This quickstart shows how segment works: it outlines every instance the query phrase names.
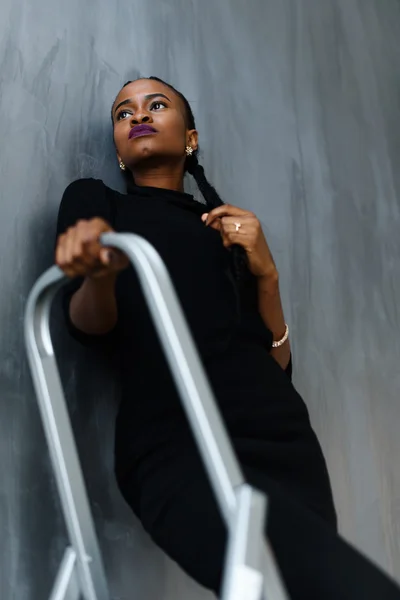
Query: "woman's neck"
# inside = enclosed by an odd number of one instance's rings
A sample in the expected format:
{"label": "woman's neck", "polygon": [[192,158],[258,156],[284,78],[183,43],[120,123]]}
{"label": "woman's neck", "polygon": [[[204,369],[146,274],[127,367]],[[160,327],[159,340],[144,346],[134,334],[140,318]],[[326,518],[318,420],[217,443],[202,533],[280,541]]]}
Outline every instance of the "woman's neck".
{"label": "woman's neck", "polygon": [[158,168],[159,169],[148,169],[141,171],[135,170],[134,175],[133,173],[135,185],[142,186],[146,186],[166,189],[183,192],[184,190],[182,168],[176,171],[166,170]]}

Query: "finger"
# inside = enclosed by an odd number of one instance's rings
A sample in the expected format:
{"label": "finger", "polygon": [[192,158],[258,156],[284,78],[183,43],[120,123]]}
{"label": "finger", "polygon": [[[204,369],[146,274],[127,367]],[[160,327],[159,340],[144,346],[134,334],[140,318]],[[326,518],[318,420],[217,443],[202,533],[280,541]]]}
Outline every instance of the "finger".
{"label": "finger", "polygon": [[88,250],[92,256],[99,260],[100,258],[100,251],[103,246],[100,241],[102,234],[106,232],[111,230],[108,224],[99,218],[95,218],[87,223],[87,227],[84,233],[83,239],[87,244]]}
{"label": "finger", "polygon": [[61,268],[64,263],[64,254],[65,238],[65,234],[61,234],[63,235],[58,236],[56,247],[55,256],[55,261],[57,265]]}
{"label": "finger", "polygon": [[221,222],[221,226],[224,232],[231,234],[236,234],[240,237],[246,236],[249,238],[256,236],[257,232],[256,226],[253,219],[246,216],[242,217],[222,217]]}
{"label": "finger", "polygon": [[233,244],[233,243],[229,235],[225,234],[222,232],[221,231],[221,236],[224,248],[230,248]]}
{"label": "finger", "polygon": [[102,247],[99,241],[99,236],[97,230],[90,229],[83,238],[83,242],[82,246],[84,251],[85,260],[86,260],[88,264],[98,265],[102,262],[101,257],[101,253]]}
{"label": "finger", "polygon": [[67,230],[64,243],[64,262],[67,267],[71,269],[73,261],[74,246],[75,228],[71,228]]}
{"label": "finger", "polygon": [[74,274],[66,260],[66,251],[67,235],[63,234],[59,236],[57,243],[56,254],[55,259],[56,263],[63,272],[69,277],[74,277]]}
{"label": "finger", "polygon": [[249,215],[250,213],[240,208],[229,205],[223,205],[214,209],[208,213],[208,217],[206,219],[206,225],[210,225],[215,219],[220,218],[227,216],[242,216]]}
{"label": "finger", "polygon": [[83,265],[88,269],[92,270],[108,264],[108,256],[106,251],[101,254],[102,248],[99,240],[102,231],[99,227],[99,224],[95,219],[90,222],[83,222],[79,228],[77,235],[77,242],[79,239],[81,246],[76,248],[77,252],[77,262]]}
{"label": "finger", "polygon": [[70,244],[71,240],[66,237],[62,247],[60,247],[56,257],[57,264],[68,277],[73,278],[78,276],[82,274],[82,269],[76,262],[66,259],[67,253],[68,252],[67,247]]}
{"label": "finger", "polygon": [[209,227],[217,231],[222,231],[222,226],[221,219],[217,218],[214,221],[206,225]]}
{"label": "finger", "polygon": [[248,237],[239,236],[235,231],[235,228],[226,224],[222,226],[222,221],[225,219],[221,219],[221,228],[220,232],[223,244],[226,248],[230,248],[231,246],[236,245],[244,246]]}
{"label": "finger", "polygon": [[80,222],[75,226],[67,231],[65,247],[65,265],[69,276],[85,276],[93,267],[93,261],[90,256],[86,255],[82,243],[82,231],[84,231],[85,224]]}
{"label": "finger", "polygon": [[94,256],[93,258],[88,250],[86,240],[90,239],[91,233],[89,224],[86,222],[78,222],[73,232],[73,242],[71,252],[72,253],[71,260],[73,266],[81,276],[87,273],[97,262]]}
{"label": "finger", "polygon": [[220,219],[216,219],[212,222],[211,223],[207,223],[207,219],[209,215],[209,213],[204,213],[201,217],[202,220],[205,225],[209,226],[214,229],[218,231],[220,231],[221,228]]}
{"label": "finger", "polygon": [[240,228],[236,230],[236,223],[225,223],[221,231],[221,235],[226,242],[226,247],[229,247],[235,245],[241,246],[246,252],[250,252],[253,245],[253,236],[252,232],[245,229]]}
{"label": "finger", "polygon": [[89,245],[93,237],[93,229],[87,221],[78,221],[75,226],[68,229],[65,234],[61,235],[58,241],[56,255],[56,262],[65,273],[70,277],[78,276],[80,275],[84,276],[92,272],[98,263],[99,265],[98,254],[89,251]]}
{"label": "finger", "polygon": [[242,226],[242,220],[243,219],[239,220],[239,217],[223,217],[220,219],[222,228],[225,232],[239,231],[239,230]]}

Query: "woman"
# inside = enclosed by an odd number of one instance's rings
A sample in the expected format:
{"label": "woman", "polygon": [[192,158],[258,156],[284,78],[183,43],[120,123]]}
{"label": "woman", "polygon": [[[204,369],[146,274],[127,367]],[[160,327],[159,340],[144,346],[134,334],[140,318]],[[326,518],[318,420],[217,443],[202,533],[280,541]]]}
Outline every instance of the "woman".
{"label": "woman", "polygon": [[[399,591],[391,581],[337,536],[335,511],[325,461],[310,423],[306,406],[291,383],[291,352],[280,299],[277,270],[257,218],[251,213],[222,203],[197,161],[198,139],[194,118],[187,100],[171,86],[154,77],[126,83],[111,108],[117,158],[128,183],[127,195],[115,192],[98,180],[80,180],[71,184],[64,193],[59,212],[56,263],[74,279],[65,297],[66,318],[72,335],[84,343],[112,346],[119,357],[123,395],[116,428],[115,471],[121,492],[155,542],[197,581],[218,593],[220,587],[226,532],[135,275],[123,254],[99,247],[99,236],[106,231],[131,231],[148,239],[160,253],[169,270],[243,470],[251,484],[268,493],[270,504],[267,531],[291,599],[400,599]],[[193,175],[205,199],[206,207],[183,192],[183,178],[186,171]]]}

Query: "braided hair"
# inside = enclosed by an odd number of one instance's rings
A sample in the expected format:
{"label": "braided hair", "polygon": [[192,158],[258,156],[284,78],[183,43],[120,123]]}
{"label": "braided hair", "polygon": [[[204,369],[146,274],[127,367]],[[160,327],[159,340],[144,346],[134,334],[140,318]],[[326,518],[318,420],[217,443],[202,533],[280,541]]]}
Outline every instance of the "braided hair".
{"label": "braided hair", "polygon": [[[209,182],[206,177],[204,169],[198,160],[198,148],[192,154],[187,156],[184,166],[184,173],[187,172],[193,176],[209,210],[213,209],[224,204],[216,190]],[[244,249],[237,245],[232,246],[232,258],[234,275],[237,283],[241,284],[247,271],[247,261]],[[188,101],[185,96],[170,84],[155,76],[151,76],[146,79],[156,81],[170,88],[183,102],[185,108],[187,129],[196,129],[194,114]],[[132,181],[132,174],[125,171],[124,175]],[[123,88],[134,82],[129,80],[123,86]]]}

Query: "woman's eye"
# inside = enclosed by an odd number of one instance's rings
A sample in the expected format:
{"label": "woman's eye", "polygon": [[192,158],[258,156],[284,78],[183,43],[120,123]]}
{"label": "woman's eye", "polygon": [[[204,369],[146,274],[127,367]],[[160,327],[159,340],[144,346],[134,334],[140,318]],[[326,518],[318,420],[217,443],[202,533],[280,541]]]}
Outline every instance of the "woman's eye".
{"label": "woman's eye", "polygon": [[151,106],[152,111],[154,109],[158,110],[160,106],[166,108],[167,106],[164,102],[158,101],[156,102],[154,102]]}
{"label": "woman's eye", "polygon": [[127,118],[123,115],[127,115],[131,114],[127,111],[123,110],[122,111],[118,113],[117,118],[118,121]]}
{"label": "woman's eye", "polygon": [[[150,108],[151,110],[155,110],[157,111],[161,109],[159,108],[167,108],[167,104],[161,101],[155,101],[157,102],[153,102]],[[124,120],[128,116],[132,114],[129,111],[123,110],[118,113],[118,114],[116,118],[117,121]]]}

